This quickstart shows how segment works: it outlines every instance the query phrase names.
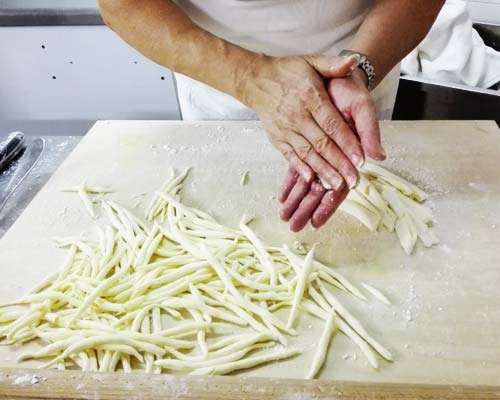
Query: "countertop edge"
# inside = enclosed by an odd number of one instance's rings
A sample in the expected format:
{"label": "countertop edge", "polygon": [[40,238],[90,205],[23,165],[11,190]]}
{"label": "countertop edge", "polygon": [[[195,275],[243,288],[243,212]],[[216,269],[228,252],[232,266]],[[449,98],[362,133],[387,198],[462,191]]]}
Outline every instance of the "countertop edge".
{"label": "countertop edge", "polygon": [[79,25],[103,25],[104,23],[97,8],[71,8],[65,9],[43,8],[5,8],[0,10],[0,27],[31,26],[56,26]]}

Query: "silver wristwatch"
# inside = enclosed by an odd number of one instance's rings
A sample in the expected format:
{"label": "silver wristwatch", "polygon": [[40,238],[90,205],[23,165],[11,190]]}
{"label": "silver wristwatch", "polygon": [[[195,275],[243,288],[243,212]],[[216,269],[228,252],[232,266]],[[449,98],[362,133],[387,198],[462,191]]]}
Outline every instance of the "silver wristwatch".
{"label": "silver wristwatch", "polygon": [[347,50],[342,50],[338,56],[347,56],[355,54],[359,55],[360,59],[358,66],[364,73],[366,75],[368,82],[368,87],[367,87],[369,91],[373,90],[375,86],[376,76],[375,70],[373,65],[368,59],[366,55],[358,52]]}

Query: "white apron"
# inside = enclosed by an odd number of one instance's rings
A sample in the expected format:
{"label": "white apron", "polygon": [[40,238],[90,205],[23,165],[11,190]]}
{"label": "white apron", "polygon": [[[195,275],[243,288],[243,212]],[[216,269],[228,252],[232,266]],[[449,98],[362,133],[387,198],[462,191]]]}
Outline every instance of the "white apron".
{"label": "white apron", "polygon": [[[343,49],[349,49],[350,42],[361,24],[372,2],[371,0],[176,0],[177,4],[182,8],[197,25],[217,36],[249,50],[275,56],[310,54],[336,55]],[[184,120],[240,120],[257,119],[257,114],[232,97],[197,81],[180,74],[175,74],[181,112]],[[399,80],[399,65],[381,83],[373,93],[380,119],[391,119]]]}

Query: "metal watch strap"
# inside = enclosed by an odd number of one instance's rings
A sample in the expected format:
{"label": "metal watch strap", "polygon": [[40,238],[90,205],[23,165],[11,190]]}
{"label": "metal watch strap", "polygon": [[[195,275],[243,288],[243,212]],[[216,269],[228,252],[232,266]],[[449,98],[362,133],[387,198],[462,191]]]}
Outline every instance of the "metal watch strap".
{"label": "metal watch strap", "polygon": [[368,82],[368,86],[367,87],[369,91],[373,90],[375,86],[376,76],[375,70],[373,64],[368,60],[367,56],[361,53],[353,51],[347,50],[342,50],[338,56],[347,56],[351,55],[356,54],[360,56],[360,60],[358,64],[358,68],[360,68],[363,72],[367,78]]}

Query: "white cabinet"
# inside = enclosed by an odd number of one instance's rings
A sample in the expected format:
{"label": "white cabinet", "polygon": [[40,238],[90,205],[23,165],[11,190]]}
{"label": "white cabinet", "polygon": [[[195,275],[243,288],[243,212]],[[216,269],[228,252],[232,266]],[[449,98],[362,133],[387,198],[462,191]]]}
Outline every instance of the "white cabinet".
{"label": "white cabinet", "polygon": [[0,119],[150,119],[179,119],[179,113],[173,78],[171,72],[143,57],[124,42],[105,26],[49,26],[45,27],[0,27]]}

